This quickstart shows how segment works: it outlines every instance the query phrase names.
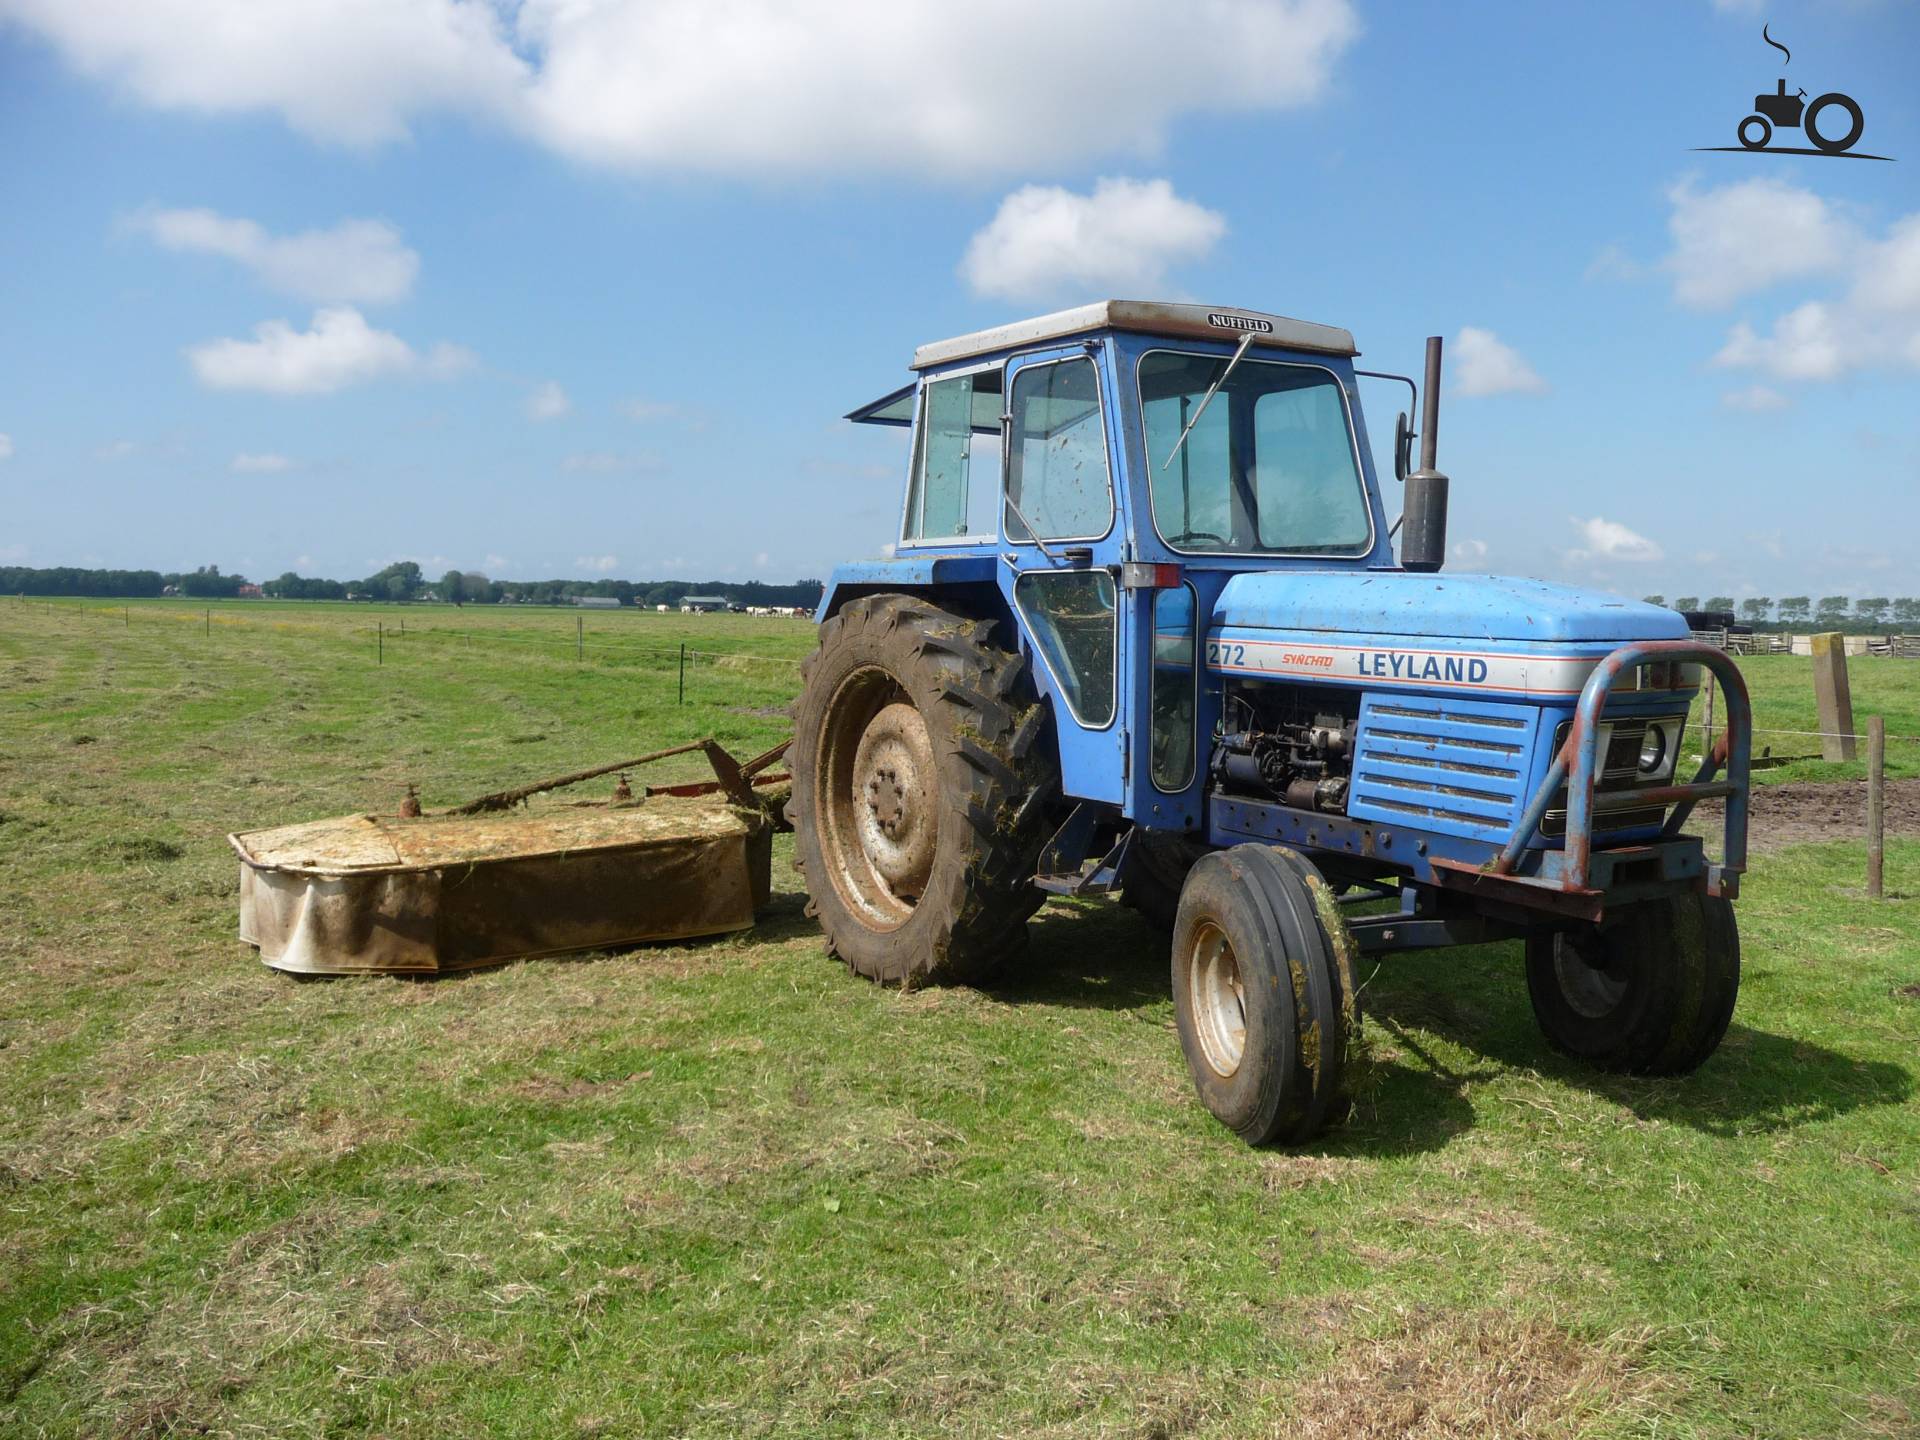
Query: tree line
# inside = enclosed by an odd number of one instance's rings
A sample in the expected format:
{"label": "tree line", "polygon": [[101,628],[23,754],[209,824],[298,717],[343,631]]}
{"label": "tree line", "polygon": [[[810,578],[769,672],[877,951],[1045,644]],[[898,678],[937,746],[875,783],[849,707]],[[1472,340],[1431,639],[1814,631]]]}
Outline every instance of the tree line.
{"label": "tree line", "polygon": [[[1871,630],[1889,624],[1920,624],[1920,597],[1869,597],[1854,599],[1840,594],[1822,597],[1796,596],[1778,598],[1759,596],[1736,601],[1731,596],[1710,596],[1704,600],[1691,595],[1674,598],[1669,607],[1678,611],[1718,611],[1736,613],[1743,622],[1757,627],[1773,623],[1783,628],[1810,626],[1833,630],[1850,623]],[[1647,603],[1664,606],[1670,604],[1663,595],[1644,596]]]}
{"label": "tree line", "polygon": [[[679,605],[686,595],[719,596],[742,606],[788,607],[817,605],[824,587],[817,579],[782,585],[756,581],[655,582],[618,579],[517,581],[497,581],[475,571],[448,570],[438,581],[429,580],[415,561],[400,561],[362,579],[344,581],[287,573],[259,583],[260,592],[271,598],[306,600],[446,601],[457,605],[495,603],[565,603],[579,597],[614,598],[624,605]],[[191,572],[0,566],[0,594],[54,597],[151,598],[172,594],[197,598],[234,598],[254,583],[239,573],[223,573],[218,566],[203,566]]]}

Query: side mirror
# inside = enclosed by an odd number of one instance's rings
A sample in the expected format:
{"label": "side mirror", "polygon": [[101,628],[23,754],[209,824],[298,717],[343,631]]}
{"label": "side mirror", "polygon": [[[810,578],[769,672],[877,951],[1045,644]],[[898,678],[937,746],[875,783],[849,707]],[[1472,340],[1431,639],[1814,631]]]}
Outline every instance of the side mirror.
{"label": "side mirror", "polygon": [[1408,413],[1399,412],[1395,425],[1393,465],[1396,480],[1404,483],[1410,470],[1411,446],[1414,436],[1410,426]]}

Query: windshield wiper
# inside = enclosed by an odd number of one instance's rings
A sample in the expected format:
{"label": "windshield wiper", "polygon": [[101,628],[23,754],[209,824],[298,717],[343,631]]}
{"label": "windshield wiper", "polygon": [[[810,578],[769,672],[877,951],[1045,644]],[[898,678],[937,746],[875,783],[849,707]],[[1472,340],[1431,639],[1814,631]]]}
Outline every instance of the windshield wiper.
{"label": "windshield wiper", "polygon": [[1244,333],[1225,368],[1206,393],[1193,413],[1162,466],[1163,472],[1180,453],[1192,430],[1201,418],[1208,406],[1245,354],[1254,338],[1254,331]]}

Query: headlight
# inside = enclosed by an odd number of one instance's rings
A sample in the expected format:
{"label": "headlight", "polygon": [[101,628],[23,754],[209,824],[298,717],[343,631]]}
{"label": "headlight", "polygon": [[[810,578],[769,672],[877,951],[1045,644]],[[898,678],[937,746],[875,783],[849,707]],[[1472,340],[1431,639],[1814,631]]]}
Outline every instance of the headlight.
{"label": "headlight", "polygon": [[1668,751],[1664,726],[1650,723],[1646,730],[1639,762],[1639,770],[1643,775],[1655,776],[1661,773]]}
{"label": "headlight", "polygon": [[1646,722],[1638,764],[1639,779],[1645,783],[1657,783],[1670,777],[1675,768],[1685,722],[1684,715],[1652,719]]}

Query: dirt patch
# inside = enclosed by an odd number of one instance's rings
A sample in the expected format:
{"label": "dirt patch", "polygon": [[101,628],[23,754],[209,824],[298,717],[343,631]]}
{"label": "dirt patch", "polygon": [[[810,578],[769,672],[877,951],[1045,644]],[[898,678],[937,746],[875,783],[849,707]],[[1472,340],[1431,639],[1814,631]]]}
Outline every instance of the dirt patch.
{"label": "dirt patch", "polygon": [[[1775,850],[1789,845],[1838,840],[1865,841],[1866,791],[1865,781],[1827,781],[1755,786],[1750,794],[1749,847],[1751,851]],[[1900,779],[1886,783],[1886,833],[1895,836],[1920,835],[1920,779]],[[1717,801],[1700,805],[1687,829],[1713,838],[1721,832],[1723,806]]]}
{"label": "dirt patch", "polygon": [[1491,1312],[1451,1313],[1421,1308],[1410,1313],[1395,1331],[1379,1338],[1346,1342],[1337,1351],[1332,1365],[1299,1393],[1288,1433],[1310,1440],[1384,1440],[1394,1437],[1531,1436],[1582,1433],[1602,1412],[1610,1422],[1648,1407],[1664,1385],[1659,1378],[1637,1368],[1632,1350],[1618,1336],[1603,1344],[1585,1341],[1554,1324]]}

